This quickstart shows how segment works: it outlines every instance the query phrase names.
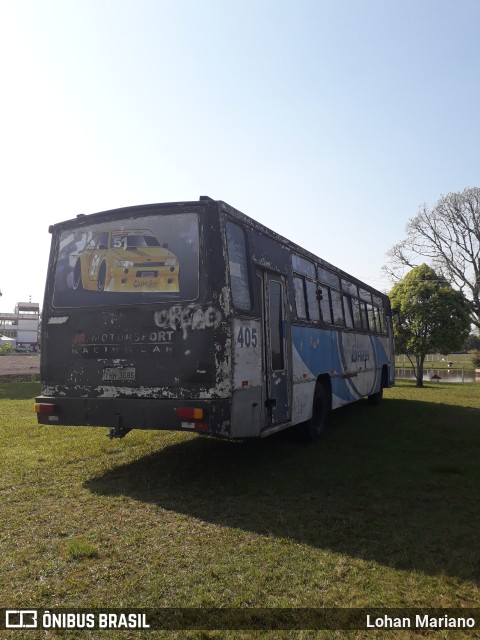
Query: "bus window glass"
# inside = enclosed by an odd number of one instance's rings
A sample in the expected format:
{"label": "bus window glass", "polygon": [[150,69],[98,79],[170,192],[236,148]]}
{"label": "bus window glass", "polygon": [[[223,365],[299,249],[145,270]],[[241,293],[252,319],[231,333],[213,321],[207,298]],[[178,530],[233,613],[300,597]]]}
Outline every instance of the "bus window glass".
{"label": "bus window glass", "polygon": [[292,254],[292,266],[294,271],[298,273],[306,275],[312,278],[315,278],[315,267],[313,263],[295,254]]}
{"label": "bus window glass", "polygon": [[354,298],[352,298],[353,321],[354,325],[355,328],[360,329],[362,328],[362,320],[360,310],[360,303],[358,299]]}
{"label": "bus window glass", "polygon": [[331,312],[329,291],[328,287],[322,287],[321,292],[320,307],[323,320],[326,324],[333,324],[332,314]]}
{"label": "bus window glass", "polygon": [[383,308],[381,308],[375,307],[376,318],[377,330],[381,332],[381,333],[385,333],[385,322]]}
{"label": "bus window glass", "polygon": [[269,310],[270,332],[271,361],[273,370],[284,370],[284,348],[282,298],[282,290],[281,283],[276,281],[271,280],[269,283]]}
{"label": "bus window glass", "polygon": [[339,277],[327,269],[322,267],[318,267],[318,278],[321,283],[338,288],[339,288]]}
{"label": "bus window glass", "polygon": [[320,320],[320,316],[318,300],[317,295],[317,287],[316,283],[310,280],[306,280],[305,282],[307,294],[308,308],[308,315],[310,320],[316,322]]}
{"label": "bus window glass", "polygon": [[342,290],[347,293],[351,295],[356,297],[358,294],[357,290],[357,286],[350,282],[342,278],[341,282]]}
{"label": "bus window glass", "polygon": [[122,218],[94,224],[86,221],[61,232],[55,249],[53,306],[57,308],[70,308],[149,303],[168,301],[194,300],[198,297],[199,283],[199,230],[197,214],[189,213],[157,215],[153,213],[139,217]]}
{"label": "bus window glass", "polygon": [[368,303],[371,303],[372,301],[372,294],[368,291],[361,288],[359,288],[359,295],[361,299],[362,300]]}
{"label": "bus window glass", "polygon": [[251,308],[251,297],[248,273],[248,267],[245,235],[243,229],[239,226],[229,221],[226,222],[227,245],[229,262],[232,297],[233,303],[236,309],[243,311],[249,311]]}
{"label": "bus window glass", "polygon": [[345,318],[346,327],[349,328],[353,328],[353,322],[352,313],[349,296],[343,295],[343,303]]}
{"label": "bus window glass", "polygon": [[341,296],[340,292],[335,290],[331,290],[331,295],[333,316],[333,320],[335,325],[340,326],[344,326],[344,320],[343,313]]}
{"label": "bus window glass", "polygon": [[370,330],[371,331],[375,332],[377,330],[376,326],[375,311],[374,307],[370,304],[367,304],[367,308],[368,318]]}
{"label": "bus window glass", "polygon": [[293,281],[294,283],[294,288],[295,298],[297,317],[300,319],[306,319],[307,315],[305,299],[303,283],[303,279],[299,277],[294,277]]}
{"label": "bus window glass", "polygon": [[360,301],[360,310],[362,323],[362,327],[366,330],[368,331],[368,327],[369,327],[367,319],[366,306],[364,302]]}

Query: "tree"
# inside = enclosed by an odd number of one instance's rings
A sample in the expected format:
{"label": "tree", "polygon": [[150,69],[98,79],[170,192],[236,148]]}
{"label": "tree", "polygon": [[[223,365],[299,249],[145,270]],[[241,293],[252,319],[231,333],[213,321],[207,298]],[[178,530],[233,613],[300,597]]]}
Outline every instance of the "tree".
{"label": "tree", "polygon": [[419,257],[423,263],[425,258],[431,263],[432,267],[454,287],[462,291],[471,302],[471,322],[480,328],[480,188],[468,188],[461,192],[449,194],[441,197],[431,210],[426,204],[421,205],[416,216],[409,220],[406,229],[407,237],[388,252],[389,264],[384,267],[385,271],[397,281],[405,266],[415,268]]}
{"label": "tree", "polygon": [[462,351],[468,352],[473,350],[480,351],[480,336],[474,333],[471,333],[467,338],[463,346]]}
{"label": "tree", "polygon": [[414,268],[399,282],[394,285],[390,294],[392,309],[399,312],[399,324],[395,325],[396,350],[407,355],[413,367],[417,387],[423,387],[423,371],[425,356],[432,351],[446,353],[460,348],[468,336],[470,324],[470,304],[462,293],[453,289],[449,283],[426,264]]}
{"label": "tree", "polygon": [[480,350],[476,350],[472,351],[472,362],[475,368],[480,368]]}

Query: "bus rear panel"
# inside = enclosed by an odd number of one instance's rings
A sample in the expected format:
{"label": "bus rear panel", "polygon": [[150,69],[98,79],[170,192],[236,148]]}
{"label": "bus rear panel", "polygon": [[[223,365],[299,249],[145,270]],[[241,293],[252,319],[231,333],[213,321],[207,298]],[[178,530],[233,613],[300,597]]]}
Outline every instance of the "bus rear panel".
{"label": "bus rear panel", "polygon": [[[52,228],[52,249],[44,308],[41,365],[42,395],[36,399],[38,421],[43,424],[110,426],[113,435],[122,435],[132,428],[159,429],[195,429],[218,433],[225,430],[230,410],[230,379],[221,363],[227,361],[228,323],[216,292],[222,289],[209,274],[226,272],[222,254],[214,254],[213,247],[222,245],[215,206],[184,203],[185,205],[142,207],[84,216]],[[202,239],[207,236],[211,244],[206,245]]]}

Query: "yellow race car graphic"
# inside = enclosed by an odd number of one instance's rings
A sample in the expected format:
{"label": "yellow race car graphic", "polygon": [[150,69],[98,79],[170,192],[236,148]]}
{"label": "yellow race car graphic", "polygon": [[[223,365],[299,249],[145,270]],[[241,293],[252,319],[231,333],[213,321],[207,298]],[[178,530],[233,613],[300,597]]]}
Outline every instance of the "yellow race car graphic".
{"label": "yellow race car graphic", "polygon": [[153,233],[146,229],[121,229],[112,231],[97,231],[83,249],[77,252],[73,275],[73,290],[117,292],[179,292],[179,262],[176,256],[158,241]]}

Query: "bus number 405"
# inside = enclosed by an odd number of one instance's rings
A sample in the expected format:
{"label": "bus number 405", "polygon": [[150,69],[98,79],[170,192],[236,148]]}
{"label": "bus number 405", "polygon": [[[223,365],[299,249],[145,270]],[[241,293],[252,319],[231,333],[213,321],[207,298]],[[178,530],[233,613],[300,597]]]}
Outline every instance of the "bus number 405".
{"label": "bus number 405", "polygon": [[256,348],[258,343],[257,336],[257,329],[255,328],[251,329],[247,327],[245,328],[241,327],[239,331],[237,338],[237,344],[239,344],[241,348],[245,347],[247,348],[251,347]]}

